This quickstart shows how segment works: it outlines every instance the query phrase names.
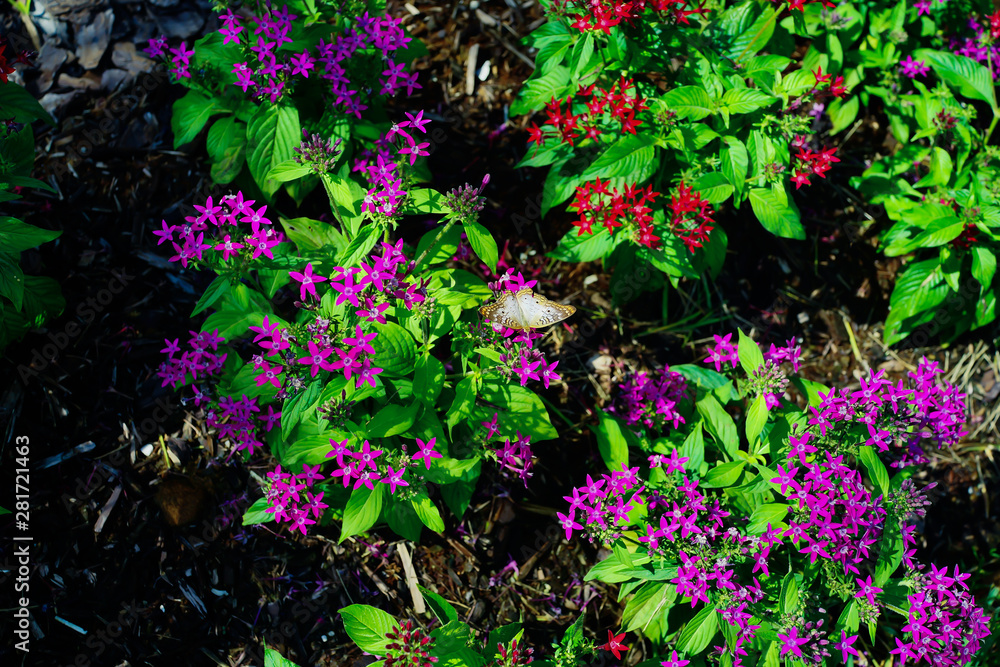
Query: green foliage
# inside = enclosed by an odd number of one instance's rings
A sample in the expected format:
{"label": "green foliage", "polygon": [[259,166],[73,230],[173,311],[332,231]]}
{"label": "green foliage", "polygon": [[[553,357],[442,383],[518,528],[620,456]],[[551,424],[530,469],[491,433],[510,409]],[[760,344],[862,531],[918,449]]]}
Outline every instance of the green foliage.
{"label": "green foliage", "polygon": [[[0,215],[0,352],[9,344],[20,339],[29,331],[60,315],[66,305],[60,287],[52,278],[25,275],[20,265],[21,253],[56,239],[62,232],[41,228],[7,215]],[[0,83],[0,118],[7,122],[0,124],[0,201],[20,200],[21,195],[13,191],[15,187],[32,187],[54,192],[51,186],[30,176],[35,153],[32,123],[39,120],[55,126],[55,121],[24,88],[4,76]],[[0,38],[0,47],[11,47]],[[8,50],[6,56],[12,58],[17,56]]]}

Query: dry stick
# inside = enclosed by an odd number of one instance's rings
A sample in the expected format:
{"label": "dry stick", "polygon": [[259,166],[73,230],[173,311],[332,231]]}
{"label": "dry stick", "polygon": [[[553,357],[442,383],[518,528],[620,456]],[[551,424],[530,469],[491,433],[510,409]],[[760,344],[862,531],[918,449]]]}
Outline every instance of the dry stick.
{"label": "dry stick", "polygon": [[419,614],[424,613],[426,609],[423,596],[418,587],[418,581],[407,547],[403,542],[397,544],[397,548],[404,571],[405,581],[410,591],[413,602],[414,610]]}

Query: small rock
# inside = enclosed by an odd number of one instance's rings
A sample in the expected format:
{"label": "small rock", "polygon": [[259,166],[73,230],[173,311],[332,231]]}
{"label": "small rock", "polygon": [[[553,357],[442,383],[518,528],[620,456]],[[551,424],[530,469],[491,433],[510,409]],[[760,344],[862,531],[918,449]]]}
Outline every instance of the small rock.
{"label": "small rock", "polygon": [[77,56],[82,66],[88,70],[97,67],[110,42],[110,36],[115,14],[111,8],[99,14],[95,15],[89,25],[76,25]]}
{"label": "small rock", "polygon": [[36,62],[37,67],[40,73],[37,83],[40,93],[45,93],[51,88],[54,78],[58,72],[59,68],[66,62],[70,55],[69,51],[56,46],[56,40],[45,40]]}
{"label": "small rock", "polygon": [[111,93],[124,83],[134,78],[130,73],[123,69],[111,68],[102,73],[100,84],[100,88]]}
{"label": "small rock", "polygon": [[65,74],[61,74],[58,79],[58,85],[64,87],[72,88],[80,90],[96,90],[101,88],[101,79],[94,72],[87,72],[81,77],[76,77]]}
{"label": "small rock", "polygon": [[168,8],[176,6],[180,0],[149,0],[152,5],[159,8]]}
{"label": "small rock", "polygon": [[115,44],[112,59],[116,67],[120,68],[127,71],[129,78],[133,78],[143,72],[148,72],[152,70],[153,66],[153,61],[143,53],[137,52],[135,44],[131,42],[119,42]]}
{"label": "small rock", "polygon": [[75,21],[84,19],[85,15],[102,9],[108,4],[103,0],[35,0],[35,5],[49,15],[57,17],[72,17]]}
{"label": "small rock", "polygon": [[204,15],[193,11],[183,11],[175,15],[171,15],[157,16],[155,20],[162,34],[168,37],[174,37],[185,39],[197,33],[202,27],[206,20]]}
{"label": "small rock", "polygon": [[79,90],[73,90],[67,93],[56,93],[50,92],[45,94],[39,101],[42,107],[51,115],[55,115],[58,110],[82,92]]}
{"label": "small rock", "polygon": [[131,120],[118,142],[118,147],[124,149],[134,149],[147,148],[151,146],[157,135],[160,127],[157,118],[151,112],[146,111],[141,118],[138,117]]}

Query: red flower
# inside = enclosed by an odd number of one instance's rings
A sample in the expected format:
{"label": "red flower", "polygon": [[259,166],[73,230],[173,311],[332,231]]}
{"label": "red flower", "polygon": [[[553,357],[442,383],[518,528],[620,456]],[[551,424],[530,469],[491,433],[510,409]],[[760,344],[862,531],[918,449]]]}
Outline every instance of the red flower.
{"label": "red flower", "polygon": [[621,659],[621,652],[627,651],[629,647],[622,644],[621,640],[625,637],[625,633],[615,636],[611,630],[608,631],[609,640],[607,643],[599,647],[600,648],[606,650],[610,650],[614,655],[616,659]]}

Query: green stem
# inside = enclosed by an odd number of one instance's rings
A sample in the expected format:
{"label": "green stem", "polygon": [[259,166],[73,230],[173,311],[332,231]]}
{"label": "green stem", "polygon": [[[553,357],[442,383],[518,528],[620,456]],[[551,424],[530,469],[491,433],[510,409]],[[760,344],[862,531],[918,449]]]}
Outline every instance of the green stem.
{"label": "green stem", "polygon": [[[984,138],[984,149],[988,144],[993,131],[1000,117],[1000,107],[998,107],[996,92],[996,84],[991,86],[992,100],[992,106],[993,118]],[[992,64],[992,48],[987,48],[988,60],[988,68],[991,80],[994,76]]]}
{"label": "green stem", "polygon": [[419,266],[424,259],[443,237],[457,222],[457,218],[452,217],[445,225],[427,248],[421,254],[414,263],[414,267]]}

